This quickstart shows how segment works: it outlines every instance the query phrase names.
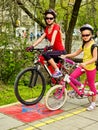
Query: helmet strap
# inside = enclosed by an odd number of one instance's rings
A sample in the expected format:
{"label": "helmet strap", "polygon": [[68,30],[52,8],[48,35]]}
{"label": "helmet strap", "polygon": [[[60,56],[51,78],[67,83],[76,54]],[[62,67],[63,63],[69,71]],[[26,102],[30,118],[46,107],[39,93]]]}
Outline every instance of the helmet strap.
{"label": "helmet strap", "polygon": [[85,41],[83,39],[83,43],[87,43],[93,39],[91,37],[89,40]]}

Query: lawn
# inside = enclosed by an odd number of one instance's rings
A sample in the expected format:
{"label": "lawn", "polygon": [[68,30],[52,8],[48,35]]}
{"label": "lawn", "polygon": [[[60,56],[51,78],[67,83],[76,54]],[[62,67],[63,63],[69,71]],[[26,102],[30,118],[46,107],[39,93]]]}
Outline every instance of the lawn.
{"label": "lawn", "polygon": [[[6,86],[6,85],[0,85],[0,106],[5,105],[16,102],[18,101],[14,93],[14,86],[10,85],[9,86]],[[25,92],[24,91],[21,91],[22,92],[21,95],[25,96],[24,95],[27,95],[26,93],[28,93],[28,91]],[[46,88],[46,92],[51,87],[48,84]],[[36,90],[36,94],[38,93],[38,90]],[[29,95],[28,96],[29,96]]]}
{"label": "lawn", "polygon": [[[0,106],[12,103],[17,102],[17,100],[14,93],[14,86],[12,85],[7,86],[5,85],[1,85],[0,83]],[[82,76],[81,78],[82,82],[85,78],[85,76]],[[96,80],[97,82],[98,80],[98,73],[97,71]],[[49,88],[49,86],[46,87]],[[46,89],[46,91],[47,91],[47,90]]]}
{"label": "lawn", "polygon": [[17,100],[14,93],[14,89],[13,88],[15,87],[12,86],[0,85],[0,106],[12,103],[16,102]]}

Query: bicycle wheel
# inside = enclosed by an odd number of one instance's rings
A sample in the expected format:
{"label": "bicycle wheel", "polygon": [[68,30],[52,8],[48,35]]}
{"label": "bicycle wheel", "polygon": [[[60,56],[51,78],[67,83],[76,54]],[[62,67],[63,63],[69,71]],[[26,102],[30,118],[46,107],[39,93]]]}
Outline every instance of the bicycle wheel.
{"label": "bicycle wheel", "polygon": [[42,98],[45,92],[46,86],[45,80],[41,72],[39,70],[29,67],[31,68],[27,68],[22,71],[17,75],[14,86],[14,91],[17,99],[23,104],[28,105],[32,105],[38,103]]}
{"label": "bicycle wheel", "polygon": [[[92,96],[88,96],[88,100],[90,104],[92,101]],[[97,95],[98,93],[98,82],[95,82],[95,84],[97,91]],[[98,107],[98,104],[97,105]]]}
{"label": "bicycle wheel", "polygon": [[56,85],[51,88],[49,90],[46,94],[45,100],[45,104],[48,109],[51,110],[56,110],[62,107],[67,99],[67,91],[64,87],[64,90],[62,85]]}

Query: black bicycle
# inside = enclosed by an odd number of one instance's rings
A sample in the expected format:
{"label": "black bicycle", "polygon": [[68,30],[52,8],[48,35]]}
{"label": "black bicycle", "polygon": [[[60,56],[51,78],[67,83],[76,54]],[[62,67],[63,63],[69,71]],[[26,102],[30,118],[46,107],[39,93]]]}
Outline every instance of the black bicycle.
{"label": "black bicycle", "polygon": [[[20,72],[17,76],[15,80],[14,86],[14,90],[16,97],[18,100],[19,101],[23,104],[28,105],[32,105],[37,103],[41,100],[44,95],[46,88],[46,80],[45,76],[41,71],[41,66],[45,68],[45,69],[49,75],[51,83],[51,86],[53,86],[60,83],[62,79],[62,77],[57,79],[53,78],[52,75],[54,71],[52,66],[46,62],[42,54],[46,51],[43,47],[42,49],[40,48],[36,48],[38,49],[34,49],[33,52],[35,52],[34,62],[34,66],[25,68],[25,69]],[[62,61],[63,60],[59,60],[57,64],[57,65],[60,69],[62,71],[63,75],[64,76],[67,71],[68,74],[69,70],[69,66],[71,70],[72,66],[63,64]]]}

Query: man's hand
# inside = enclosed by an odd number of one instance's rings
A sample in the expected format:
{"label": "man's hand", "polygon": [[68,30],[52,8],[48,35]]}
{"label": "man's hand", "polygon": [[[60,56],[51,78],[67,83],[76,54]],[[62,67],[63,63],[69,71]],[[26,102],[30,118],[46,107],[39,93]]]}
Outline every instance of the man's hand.
{"label": "man's hand", "polygon": [[34,48],[33,46],[32,46],[28,47],[26,49],[27,52],[31,51],[29,52],[32,52]]}

